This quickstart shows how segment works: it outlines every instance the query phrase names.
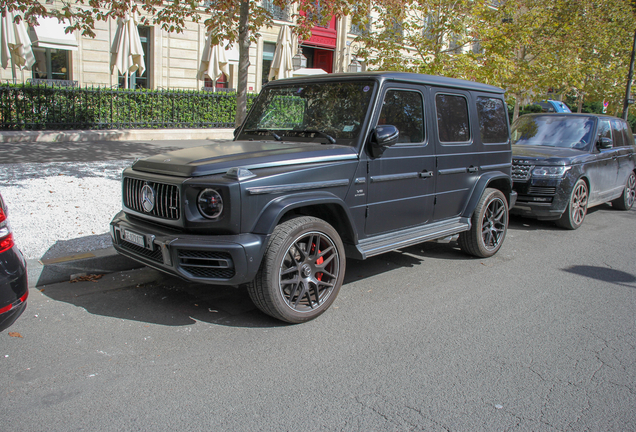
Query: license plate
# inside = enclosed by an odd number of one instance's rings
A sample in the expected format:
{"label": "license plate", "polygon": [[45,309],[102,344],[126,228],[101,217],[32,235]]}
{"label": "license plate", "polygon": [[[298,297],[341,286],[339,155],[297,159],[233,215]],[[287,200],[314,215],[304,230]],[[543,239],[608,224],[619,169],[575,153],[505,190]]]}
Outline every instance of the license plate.
{"label": "license plate", "polygon": [[124,230],[123,233],[124,234],[123,239],[126,241],[134,244],[141,247],[145,247],[145,237],[142,235],[132,232],[128,230]]}

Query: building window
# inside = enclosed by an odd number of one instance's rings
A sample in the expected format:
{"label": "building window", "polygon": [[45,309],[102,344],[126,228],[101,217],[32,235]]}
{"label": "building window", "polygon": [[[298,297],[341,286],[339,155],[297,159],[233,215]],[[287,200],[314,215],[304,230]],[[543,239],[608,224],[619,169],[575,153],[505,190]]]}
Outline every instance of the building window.
{"label": "building window", "polygon": [[276,47],[276,43],[269,43],[265,42],[263,45],[263,51],[262,74],[262,84],[266,84],[269,80],[268,78],[274,56],[274,54]]}
{"label": "building window", "polygon": [[35,79],[58,80],[70,80],[70,52],[66,50],[46,48],[33,48],[34,55],[36,60],[35,64],[32,68],[32,77]]}
{"label": "building window", "polygon": [[[150,39],[151,27],[138,26],[139,35],[144,54],[144,59],[145,69],[144,74],[138,75],[139,71],[129,74],[128,78],[129,82],[127,87],[131,89],[142,88],[149,89],[149,79],[151,67],[150,56]],[[119,88],[125,88],[126,75],[119,75]]]}
{"label": "building window", "polygon": [[273,19],[277,20],[291,22],[290,15],[288,8],[282,8],[274,4],[272,0],[263,0],[262,7],[272,14]]}
{"label": "building window", "polygon": [[213,87],[217,89],[225,89],[229,88],[228,81],[228,77],[223,72],[220,77],[216,80],[216,84],[206,75],[204,82],[204,87],[207,89],[212,89]]}

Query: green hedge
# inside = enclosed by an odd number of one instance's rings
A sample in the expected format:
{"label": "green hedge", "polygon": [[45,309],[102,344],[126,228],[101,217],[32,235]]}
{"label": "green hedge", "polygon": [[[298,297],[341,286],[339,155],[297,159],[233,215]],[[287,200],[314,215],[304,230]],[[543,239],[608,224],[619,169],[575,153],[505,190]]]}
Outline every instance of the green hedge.
{"label": "green hedge", "polygon": [[[233,128],[236,109],[236,93],[214,93],[206,91],[168,90],[131,90],[125,89],[57,87],[25,84],[21,85],[1,84],[0,89],[0,130],[54,130],[77,129],[208,128]],[[248,95],[248,110],[257,95]]]}

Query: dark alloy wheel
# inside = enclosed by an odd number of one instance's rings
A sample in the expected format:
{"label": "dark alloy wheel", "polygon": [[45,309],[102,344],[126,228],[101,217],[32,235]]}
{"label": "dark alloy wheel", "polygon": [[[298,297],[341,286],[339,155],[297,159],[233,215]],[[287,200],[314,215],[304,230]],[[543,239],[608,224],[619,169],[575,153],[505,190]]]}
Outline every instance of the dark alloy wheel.
{"label": "dark alloy wheel", "polygon": [[559,226],[567,229],[574,230],[581,226],[587,213],[588,199],[588,189],[587,184],[583,179],[579,179],[575,185],[571,194],[568,206],[565,212],[557,222]]}
{"label": "dark alloy wheel", "polygon": [[483,258],[492,256],[499,250],[504,241],[508,225],[508,206],[507,201],[502,192],[496,189],[487,188],[484,192],[472,216],[472,225],[470,230],[460,234],[458,241],[460,248],[468,254]]}
{"label": "dark alloy wheel", "polygon": [[627,210],[631,209],[636,199],[636,174],[632,171],[628,177],[622,196],[612,201],[612,206],[620,210]]}
{"label": "dark alloy wheel", "polygon": [[327,310],[336,298],[343,281],[346,263],[343,244],[337,232],[328,224],[320,219],[312,217],[299,217],[287,221],[277,226],[271,237],[257,276],[247,289],[256,306],[268,315],[290,323],[301,323],[315,318]]}

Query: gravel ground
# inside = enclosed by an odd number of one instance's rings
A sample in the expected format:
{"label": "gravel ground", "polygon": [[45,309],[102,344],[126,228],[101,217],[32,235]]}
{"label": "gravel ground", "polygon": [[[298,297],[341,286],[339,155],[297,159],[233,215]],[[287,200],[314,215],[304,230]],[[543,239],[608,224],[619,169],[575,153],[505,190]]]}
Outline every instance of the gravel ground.
{"label": "gravel ground", "polygon": [[132,164],[133,160],[118,160],[105,162],[39,163],[3,164],[0,173],[0,191],[9,209],[9,219],[17,245],[27,259],[41,259],[64,256],[110,247],[109,223],[112,218],[121,208],[121,170]]}

